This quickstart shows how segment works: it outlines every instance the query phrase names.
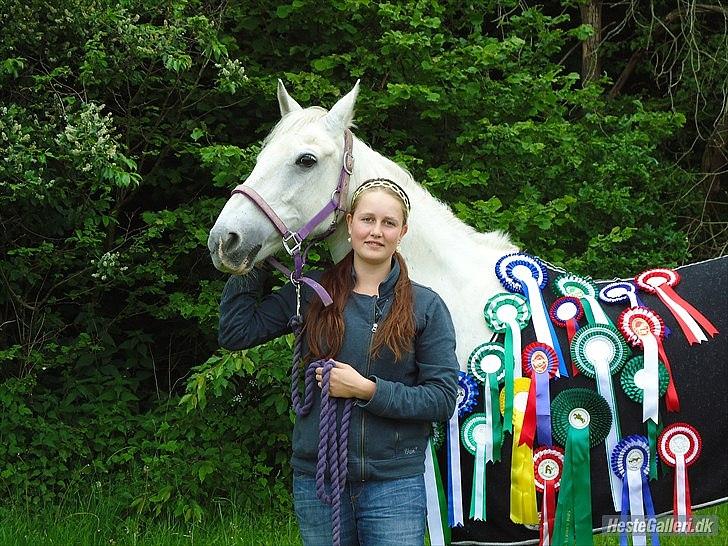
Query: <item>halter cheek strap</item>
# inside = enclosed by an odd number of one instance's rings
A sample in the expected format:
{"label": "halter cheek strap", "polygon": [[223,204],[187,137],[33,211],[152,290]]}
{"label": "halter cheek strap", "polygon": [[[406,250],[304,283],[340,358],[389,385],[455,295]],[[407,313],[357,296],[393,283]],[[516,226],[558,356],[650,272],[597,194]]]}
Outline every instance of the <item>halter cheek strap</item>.
{"label": "halter cheek strap", "polygon": [[352,154],[353,138],[351,131],[347,129],[344,133],[344,151],[342,165],[338,181],[329,201],[305,224],[297,231],[291,231],[267,202],[253,189],[243,184],[239,185],[232,191],[232,195],[240,194],[246,197],[255,204],[258,208],[270,221],[281,235],[283,246],[288,254],[294,258],[294,271],[291,271],[272,257],[268,258],[268,262],[289,277],[292,282],[297,285],[302,282],[310,286],[321,299],[325,306],[331,305],[332,301],[331,297],[322,286],[312,279],[304,276],[302,272],[308,247],[302,252],[302,244],[308,237],[329,215],[334,214],[334,218],[326,231],[312,240],[312,243],[326,238],[335,230],[339,212],[347,212],[346,205],[343,201],[348,193],[349,180],[353,170],[354,159]]}

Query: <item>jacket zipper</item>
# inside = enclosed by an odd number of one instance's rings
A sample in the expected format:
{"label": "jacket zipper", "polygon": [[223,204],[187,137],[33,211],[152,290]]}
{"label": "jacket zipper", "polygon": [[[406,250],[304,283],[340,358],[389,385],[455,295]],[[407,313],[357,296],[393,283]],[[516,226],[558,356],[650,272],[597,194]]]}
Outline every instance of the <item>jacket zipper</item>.
{"label": "jacket zipper", "polygon": [[[379,296],[374,296],[374,302],[373,319],[371,331],[370,341],[368,346],[367,357],[366,372],[365,377],[368,378],[370,374],[371,356],[371,352],[373,344],[373,338],[378,326],[378,309],[377,305]],[[360,458],[361,464],[361,481],[365,481],[365,452],[364,448],[365,432],[365,424],[366,412],[362,411],[361,430]]]}

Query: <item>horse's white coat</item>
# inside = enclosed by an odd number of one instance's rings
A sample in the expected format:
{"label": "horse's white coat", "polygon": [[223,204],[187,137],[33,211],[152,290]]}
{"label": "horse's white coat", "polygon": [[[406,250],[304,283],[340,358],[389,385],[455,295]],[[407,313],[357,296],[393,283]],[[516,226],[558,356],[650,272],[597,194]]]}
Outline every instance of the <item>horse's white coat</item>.
{"label": "horse's white coat", "polygon": [[[457,355],[463,369],[471,350],[492,336],[483,319],[483,306],[491,296],[503,290],[494,273],[495,262],[503,255],[518,250],[501,232],[479,233],[455,217],[449,208],[416,183],[407,171],[355,138],[353,147],[354,167],[349,186],[348,205],[354,190],[367,178],[384,177],[392,179],[404,188],[411,200],[409,231],[400,244],[412,279],[437,291],[450,308],[457,336]],[[351,125],[358,88],[358,81],[353,90],[337,102],[328,114],[320,108],[302,109],[279,83],[278,98],[282,119],[267,138],[253,171],[245,183],[257,190],[290,228],[299,228],[320,209],[329,198],[337,181],[343,154],[343,132]],[[241,195],[233,195],[225,206],[210,234],[208,244],[216,266],[223,270],[244,273],[251,267],[217,254],[223,237],[232,232],[239,234],[243,248],[239,255],[258,243],[263,244],[254,261],[261,261],[281,249],[280,239],[267,218]],[[328,241],[334,260],[339,261],[350,249],[346,224],[341,216],[336,230]],[[296,165],[295,160],[306,152],[317,156],[317,165],[309,169]],[[322,232],[329,226],[327,221],[317,232]]]}

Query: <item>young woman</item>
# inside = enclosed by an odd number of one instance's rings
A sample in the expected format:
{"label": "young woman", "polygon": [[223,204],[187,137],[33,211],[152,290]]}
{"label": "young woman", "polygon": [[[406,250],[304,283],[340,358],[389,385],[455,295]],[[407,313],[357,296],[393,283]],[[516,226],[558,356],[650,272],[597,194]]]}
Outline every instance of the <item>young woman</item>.
{"label": "young woman", "polygon": [[[336,363],[329,376],[329,395],[354,400],[348,437],[347,482],[341,497],[340,536],[341,545],[422,545],[424,541],[426,510],[423,472],[426,445],[433,421],[447,421],[455,410],[458,366],[455,354],[455,333],[447,306],[433,290],[409,281],[405,262],[396,249],[406,232],[410,203],[403,189],[388,179],[370,179],[356,189],[347,221],[352,250],[342,261],[321,275],[321,283],[333,297],[333,304],[325,308],[315,294],[304,287],[302,294],[305,323],[305,351],[309,361],[333,358]],[[290,331],[289,320],[295,311],[295,289],[289,284],[272,294],[260,295],[264,273],[258,268],[244,277],[230,277],[222,295],[219,339],[222,346],[234,351],[259,344]],[[331,507],[317,499],[315,473],[318,450],[320,397],[316,395],[314,405],[309,414],[296,420],[293,433],[294,505],[305,545],[332,544]],[[316,382],[321,386],[323,367],[316,368]]]}

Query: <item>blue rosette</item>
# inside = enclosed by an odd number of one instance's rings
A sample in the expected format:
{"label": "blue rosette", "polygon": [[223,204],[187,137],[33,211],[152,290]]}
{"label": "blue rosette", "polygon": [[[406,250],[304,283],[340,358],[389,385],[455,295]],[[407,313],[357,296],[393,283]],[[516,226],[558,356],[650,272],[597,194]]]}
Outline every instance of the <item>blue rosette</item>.
{"label": "blue rosette", "polygon": [[[650,446],[647,438],[640,435],[632,435],[624,438],[613,448],[610,460],[610,466],[612,471],[622,482],[621,519],[625,522],[628,515],[655,521],[655,511],[650,492],[648,479],[650,472]],[[634,531],[633,536],[633,542],[645,544],[647,539],[644,531]],[[620,538],[620,545],[627,546],[627,534],[622,532]],[[659,540],[655,531],[652,531],[652,546],[659,544]],[[641,538],[638,542],[637,537]]]}
{"label": "blue rosette", "polygon": [[457,402],[458,416],[461,418],[471,413],[477,404],[478,400],[478,387],[475,379],[464,372],[460,371],[458,375],[458,387]]}
{"label": "blue rosette", "polygon": [[551,346],[557,354],[559,365],[559,375],[566,377],[568,373],[562,351],[552,323],[549,319],[549,314],[541,291],[547,287],[549,278],[547,268],[541,260],[533,256],[523,253],[512,253],[501,257],[497,262],[495,268],[496,276],[504,287],[509,291],[523,294],[526,298],[531,312],[531,318],[537,340]]}

